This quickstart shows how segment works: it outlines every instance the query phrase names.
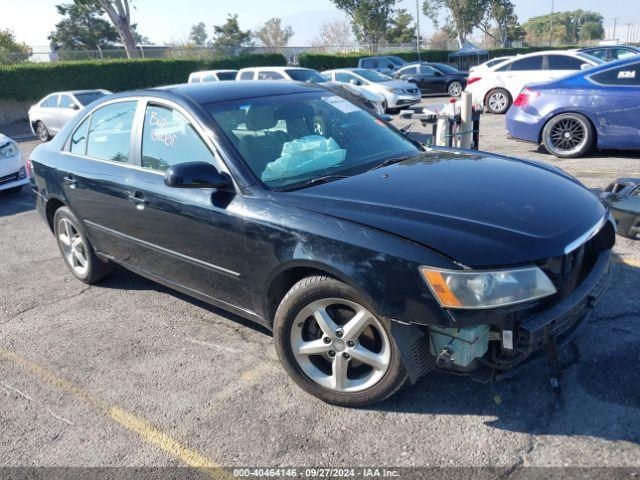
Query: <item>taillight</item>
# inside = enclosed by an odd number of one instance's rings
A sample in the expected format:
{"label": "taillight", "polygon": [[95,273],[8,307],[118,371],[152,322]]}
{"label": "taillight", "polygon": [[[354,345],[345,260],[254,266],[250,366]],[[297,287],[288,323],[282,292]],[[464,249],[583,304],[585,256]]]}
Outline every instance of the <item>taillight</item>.
{"label": "taillight", "polygon": [[482,79],[480,78],[482,77],[471,77],[467,79],[467,86],[472,84]]}
{"label": "taillight", "polygon": [[27,177],[32,177],[32,171],[33,173],[31,161],[30,159],[27,159],[26,164]]}
{"label": "taillight", "polygon": [[534,98],[539,97],[540,93],[529,88],[524,88],[513,103],[514,106],[523,107],[529,105]]}

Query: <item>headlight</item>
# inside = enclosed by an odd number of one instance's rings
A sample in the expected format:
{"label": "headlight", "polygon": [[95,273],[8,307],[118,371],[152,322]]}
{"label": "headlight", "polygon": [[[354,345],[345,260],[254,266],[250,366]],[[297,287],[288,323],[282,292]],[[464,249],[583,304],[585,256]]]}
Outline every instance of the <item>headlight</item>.
{"label": "headlight", "polygon": [[390,87],[386,89],[388,90],[387,91],[397,94],[404,94],[405,92],[405,90],[400,88],[394,88]]}
{"label": "headlight", "polygon": [[526,302],[555,294],[556,290],[549,278],[537,267],[530,267],[510,270],[490,271],[479,271],[447,270],[428,267],[421,267],[420,271],[427,284],[441,305],[446,308],[471,309],[483,309],[516,304]]}
{"label": "headlight", "polygon": [[10,144],[4,146],[4,147],[0,148],[0,159],[8,158],[9,157],[16,155],[18,151],[18,146],[14,143],[8,143]]}

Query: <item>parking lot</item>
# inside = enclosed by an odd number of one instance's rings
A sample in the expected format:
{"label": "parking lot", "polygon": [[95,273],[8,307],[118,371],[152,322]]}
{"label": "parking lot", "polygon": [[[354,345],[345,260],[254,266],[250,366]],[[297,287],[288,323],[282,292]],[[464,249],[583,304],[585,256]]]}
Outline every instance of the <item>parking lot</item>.
{"label": "parking lot", "polygon": [[[89,287],[75,280],[67,270],[53,237],[34,209],[30,192],[0,197],[0,413],[3,434],[0,440],[0,466],[252,466],[381,467],[448,466],[497,467],[504,476],[516,475],[525,466],[640,466],[640,294],[640,240],[617,239],[610,289],[573,350],[564,351],[565,367],[560,401],[553,396],[545,368],[532,369],[514,379],[493,385],[475,383],[467,378],[433,373],[381,404],[363,410],[347,409],[327,405],[298,389],[279,366],[269,333],[240,319],[120,269],[100,285]],[[481,122],[481,150],[553,163],[594,189],[622,176],[640,176],[640,155],[623,152],[596,152],[586,158],[563,160],[538,152],[536,146],[506,139],[503,116],[483,115]],[[25,156],[37,145],[36,140],[20,143]]]}

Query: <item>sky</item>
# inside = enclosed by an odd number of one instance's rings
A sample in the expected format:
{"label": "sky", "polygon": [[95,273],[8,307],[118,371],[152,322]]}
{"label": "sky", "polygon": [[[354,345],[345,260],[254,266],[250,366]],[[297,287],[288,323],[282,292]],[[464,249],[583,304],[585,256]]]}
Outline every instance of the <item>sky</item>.
{"label": "sky", "polygon": [[[285,25],[291,25],[295,34],[290,42],[291,46],[305,46],[316,36],[322,23],[345,17],[327,0],[133,0],[134,10],[132,16],[140,32],[156,43],[162,43],[187,39],[191,25],[203,21],[211,32],[213,25],[223,23],[229,13],[238,13],[241,28],[254,30],[271,17],[282,17]],[[0,0],[0,29],[10,28],[19,40],[33,46],[48,46],[47,36],[60,19],[54,5],[71,0]],[[555,1],[555,11],[582,9],[599,11],[605,18],[605,26],[611,30],[617,17],[618,33],[626,31],[626,23],[640,24],[640,0],[618,0],[612,3],[600,0],[513,0],[521,22],[533,16],[550,13],[552,1]],[[434,31],[430,21],[421,14],[422,33],[429,35]],[[398,6],[414,13],[416,8],[416,0],[401,0]]]}

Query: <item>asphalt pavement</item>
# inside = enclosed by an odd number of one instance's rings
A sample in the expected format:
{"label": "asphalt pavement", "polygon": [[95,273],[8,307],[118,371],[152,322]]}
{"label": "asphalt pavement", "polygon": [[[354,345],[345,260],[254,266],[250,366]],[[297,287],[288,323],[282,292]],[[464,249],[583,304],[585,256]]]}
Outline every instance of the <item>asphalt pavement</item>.
{"label": "asphalt pavement", "polygon": [[[20,195],[0,195],[0,466],[293,466],[339,467],[356,466],[440,466],[497,467],[503,476],[515,476],[527,466],[640,466],[640,241],[618,238],[609,290],[573,350],[563,352],[565,367],[560,400],[549,389],[547,370],[543,366],[496,385],[475,383],[467,378],[433,373],[381,404],[365,409],[347,409],[327,405],[298,389],[279,366],[269,333],[236,317],[120,269],[99,285],[89,287],[79,282],[67,271],[51,233],[33,208],[31,194],[26,189]],[[536,147],[505,139],[503,116],[484,115],[481,124],[481,147],[489,151],[553,163],[595,189],[622,175],[640,175],[640,155],[617,152],[596,153],[586,159],[560,160],[537,151]],[[26,155],[38,142],[20,143]]]}

